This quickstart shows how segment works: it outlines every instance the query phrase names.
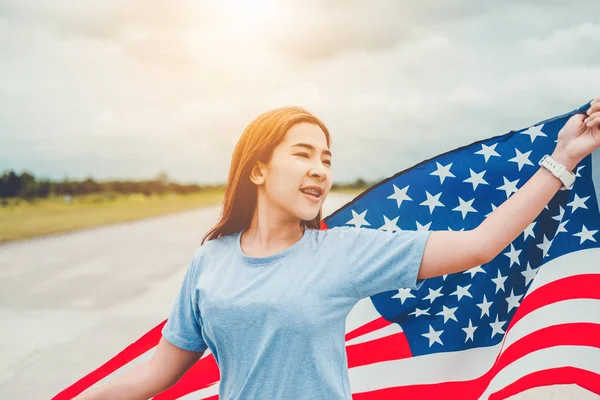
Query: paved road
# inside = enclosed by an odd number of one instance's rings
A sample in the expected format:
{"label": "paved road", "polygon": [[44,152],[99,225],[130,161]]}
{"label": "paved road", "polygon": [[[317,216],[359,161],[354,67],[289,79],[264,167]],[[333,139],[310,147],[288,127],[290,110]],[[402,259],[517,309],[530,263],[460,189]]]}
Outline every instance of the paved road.
{"label": "paved road", "polygon": [[[212,207],[199,210],[71,233],[5,244],[0,247],[0,399],[47,399],[105,362],[167,317],[188,264],[203,235],[218,219],[219,207]],[[590,395],[577,389],[546,390],[521,395],[520,399],[555,398],[588,399]],[[353,198],[346,195],[330,195],[325,205],[325,215],[342,206]]]}

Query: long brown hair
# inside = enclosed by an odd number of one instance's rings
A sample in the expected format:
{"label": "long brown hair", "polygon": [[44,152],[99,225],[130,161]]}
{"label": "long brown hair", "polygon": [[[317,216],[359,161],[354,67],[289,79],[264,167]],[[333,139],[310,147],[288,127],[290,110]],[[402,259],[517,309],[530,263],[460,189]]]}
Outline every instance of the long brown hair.
{"label": "long brown hair", "polygon": [[[328,147],[330,146],[330,135],[325,125],[319,119],[300,107],[284,107],[263,113],[247,126],[236,145],[233,154],[228,179],[225,188],[223,205],[219,222],[204,236],[201,243],[244,230],[249,227],[257,202],[257,187],[250,179],[250,174],[253,167],[258,161],[268,163],[271,159],[274,148],[282,142],[288,130],[296,124],[304,122],[311,123],[319,126],[325,134]],[[307,229],[319,229],[322,215],[321,209],[315,219],[301,222]]]}

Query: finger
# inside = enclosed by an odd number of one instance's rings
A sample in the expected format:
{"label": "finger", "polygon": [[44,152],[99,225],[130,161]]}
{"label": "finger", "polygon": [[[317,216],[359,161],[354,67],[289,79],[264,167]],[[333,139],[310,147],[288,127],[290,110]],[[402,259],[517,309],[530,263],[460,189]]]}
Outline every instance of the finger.
{"label": "finger", "polygon": [[590,103],[590,106],[587,111],[587,115],[590,115],[595,112],[600,111],[600,101],[596,101],[599,99],[596,99]]}
{"label": "finger", "polygon": [[590,128],[594,126],[600,125],[600,113],[596,113],[594,114],[585,120],[585,122],[587,127]]}

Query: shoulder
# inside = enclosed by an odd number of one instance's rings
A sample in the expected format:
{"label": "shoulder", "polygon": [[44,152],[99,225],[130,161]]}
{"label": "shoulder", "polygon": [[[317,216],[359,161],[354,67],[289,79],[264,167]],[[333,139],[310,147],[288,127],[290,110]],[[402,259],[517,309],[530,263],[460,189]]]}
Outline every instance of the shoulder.
{"label": "shoulder", "polygon": [[208,261],[213,261],[231,253],[234,244],[236,233],[211,240],[205,242],[196,249],[192,257],[191,266],[194,269],[201,269],[202,265],[206,265]]}

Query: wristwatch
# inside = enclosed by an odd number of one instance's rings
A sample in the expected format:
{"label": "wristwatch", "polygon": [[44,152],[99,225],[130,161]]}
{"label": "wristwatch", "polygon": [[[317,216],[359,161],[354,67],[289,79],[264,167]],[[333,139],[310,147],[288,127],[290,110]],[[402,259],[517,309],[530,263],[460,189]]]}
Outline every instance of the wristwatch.
{"label": "wristwatch", "polygon": [[573,185],[576,178],[575,174],[567,170],[566,167],[555,160],[549,155],[544,155],[539,162],[539,165],[544,167],[550,171],[554,176],[561,180],[563,185],[559,190],[564,190],[571,189]]}

